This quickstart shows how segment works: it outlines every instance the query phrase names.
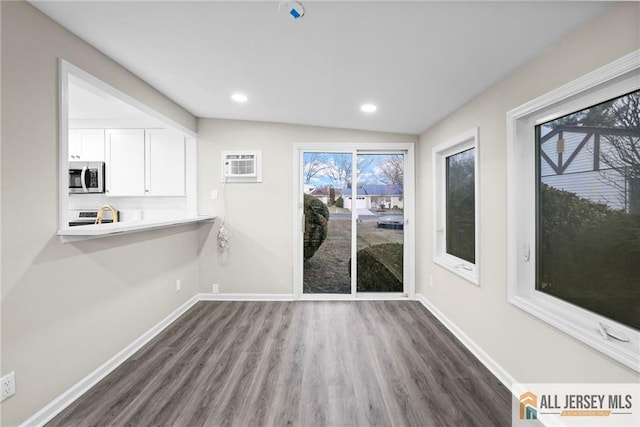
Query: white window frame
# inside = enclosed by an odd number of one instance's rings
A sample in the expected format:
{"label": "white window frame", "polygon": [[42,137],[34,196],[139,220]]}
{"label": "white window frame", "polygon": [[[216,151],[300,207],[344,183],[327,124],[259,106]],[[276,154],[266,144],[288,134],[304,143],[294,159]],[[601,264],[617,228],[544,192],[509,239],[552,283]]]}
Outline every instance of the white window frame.
{"label": "white window frame", "polygon": [[[628,93],[640,88],[640,49],[626,56],[512,110],[507,113],[507,170],[508,240],[507,244],[508,296],[510,303],[518,307],[640,373],[640,332],[605,317],[536,290],[535,285],[536,263],[536,207],[535,126]],[[630,342],[619,341],[611,336],[616,334],[626,336]]]}
{"label": "white window frame", "polygon": [[[433,166],[434,204],[433,202],[434,215],[433,242],[434,246],[433,251],[434,256],[433,261],[437,264],[479,287],[479,261],[480,257],[479,248],[479,172],[478,127],[472,129],[433,148],[432,152]],[[475,263],[471,263],[446,252],[446,158],[470,149],[475,149],[474,162],[475,240]]]}
{"label": "white window frame", "polygon": [[[415,144],[411,142],[326,143],[318,142],[314,143],[293,143],[293,216],[292,229],[294,238],[293,253],[293,293],[294,299],[305,300],[370,300],[415,298],[415,255],[416,251],[414,222],[415,214]],[[387,154],[395,152],[404,152],[404,220],[404,255],[403,259],[404,289],[402,293],[372,292],[357,292],[357,263],[352,263],[351,270],[352,281],[350,294],[307,294],[303,293],[304,253],[303,242],[304,228],[302,195],[304,186],[302,176],[304,157],[304,152],[314,152],[349,153],[353,155],[353,161],[352,170],[357,171],[357,154]],[[355,259],[357,251],[357,240],[352,238],[351,247],[351,258]],[[352,209],[352,232],[356,231],[357,211]]]}

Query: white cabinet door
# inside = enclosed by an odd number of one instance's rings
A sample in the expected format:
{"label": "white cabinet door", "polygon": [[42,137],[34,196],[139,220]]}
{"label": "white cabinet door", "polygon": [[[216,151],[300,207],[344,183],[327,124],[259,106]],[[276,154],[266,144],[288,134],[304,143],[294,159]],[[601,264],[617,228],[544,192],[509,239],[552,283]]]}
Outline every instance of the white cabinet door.
{"label": "white cabinet door", "polygon": [[146,194],[150,196],[185,196],[185,143],[184,136],[175,132],[159,129],[151,129],[145,131],[146,148]]}
{"label": "white cabinet door", "polygon": [[107,184],[106,193],[107,196],[145,196],[145,141],[143,129],[125,129],[109,130],[105,130],[106,148],[106,180]]}
{"label": "white cabinet door", "polygon": [[82,129],[69,129],[68,134],[69,143],[68,160],[71,161],[80,161],[81,153],[81,145],[80,143],[81,139],[81,135]]}
{"label": "white cabinet door", "polygon": [[105,131],[102,129],[69,129],[69,161],[104,161],[105,157]]}

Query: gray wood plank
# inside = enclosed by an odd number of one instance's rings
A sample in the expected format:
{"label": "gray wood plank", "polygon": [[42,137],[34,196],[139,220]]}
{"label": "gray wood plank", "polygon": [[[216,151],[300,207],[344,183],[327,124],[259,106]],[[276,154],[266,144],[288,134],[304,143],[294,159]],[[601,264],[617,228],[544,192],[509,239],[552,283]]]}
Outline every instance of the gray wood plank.
{"label": "gray wood plank", "polygon": [[51,421],[48,426],[158,425],[185,426],[473,426],[508,426],[511,421],[511,393],[417,301],[298,301],[294,302],[200,302],[109,375]]}

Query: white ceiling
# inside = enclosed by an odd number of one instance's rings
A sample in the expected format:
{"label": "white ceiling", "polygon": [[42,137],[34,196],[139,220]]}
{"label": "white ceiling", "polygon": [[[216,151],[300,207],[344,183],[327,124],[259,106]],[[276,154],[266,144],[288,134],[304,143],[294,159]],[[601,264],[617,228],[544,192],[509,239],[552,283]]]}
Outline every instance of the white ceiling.
{"label": "white ceiling", "polygon": [[115,122],[135,124],[148,127],[163,126],[161,122],[136,108],[115,97],[70,75],[68,90],[68,118],[76,124],[83,122]]}
{"label": "white ceiling", "polygon": [[[178,2],[156,1],[131,2],[57,1],[31,1],[36,7],[146,81],[198,117],[228,118],[419,134],[461,106],[606,8],[606,2],[415,2],[302,2],[306,10],[305,16],[296,21],[278,9],[279,2]],[[247,93],[249,102],[237,105],[229,97],[235,91]],[[358,107],[365,102],[376,103],[378,111],[369,115],[361,112]]]}

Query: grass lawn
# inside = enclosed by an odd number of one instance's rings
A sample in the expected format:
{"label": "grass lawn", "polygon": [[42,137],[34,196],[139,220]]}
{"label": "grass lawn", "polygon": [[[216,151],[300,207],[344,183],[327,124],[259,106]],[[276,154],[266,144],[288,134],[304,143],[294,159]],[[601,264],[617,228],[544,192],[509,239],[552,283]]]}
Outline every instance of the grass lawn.
{"label": "grass lawn", "polygon": [[[351,256],[351,219],[333,216],[328,223],[328,233],[327,237],[314,256],[304,263],[304,293],[334,293],[349,294],[351,290],[349,263]],[[360,250],[370,246],[387,243],[403,243],[403,231],[377,228],[377,219],[364,219],[357,224],[357,248]]]}

